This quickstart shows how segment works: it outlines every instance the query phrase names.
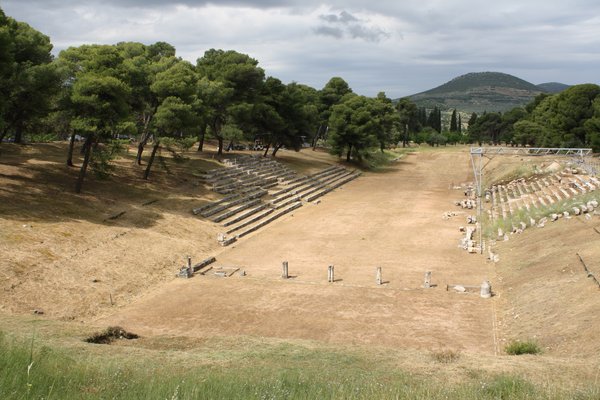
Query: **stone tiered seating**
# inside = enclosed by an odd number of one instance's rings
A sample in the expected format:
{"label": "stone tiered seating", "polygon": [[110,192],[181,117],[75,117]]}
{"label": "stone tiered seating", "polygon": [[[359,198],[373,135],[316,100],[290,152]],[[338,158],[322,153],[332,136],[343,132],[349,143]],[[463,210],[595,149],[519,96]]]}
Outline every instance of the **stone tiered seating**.
{"label": "stone tiered seating", "polygon": [[230,234],[236,231],[263,219],[275,211],[275,209],[271,208],[267,208],[267,209],[251,218],[244,221],[238,225],[234,226],[230,228],[225,233]]}
{"label": "stone tiered seating", "polygon": [[322,191],[307,197],[305,201],[311,202],[324,195],[355,179],[362,174],[359,172],[354,172],[344,176],[332,185]]}
{"label": "stone tiered seating", "polygon": [[261,203],[261,199],[252,199],[240,204],[238,207],[237,207],[217,216],[212,219],[215,222],[220,222],[233,216],[247,209],[257,205]]}
{"label": "stone tiered seating", "polygon": [[253,215],[265,209],[269,206],[263,202],[256,207],[253,208],[249,211],[240,215],[238,215],[224,222],[223,225],[225,227],[229,226],[248,218]]}
{"label": "stone tiered seating", "polygon": [[267,218],[263,219],[255,225],[252,226],[235,236],[240,238],[249,234],[270,223],[284,215],[302,206],[302,202],[296,202],[284,209],[267,217]]}
{"label": "stone tiered seating", "polygon": [[595,177],[586,175],[566,173],[554,174],[527,181],[523,179],[513,181],[505,185],[496,185],[489,189],[487,199],[491,202],[490,215],[494,218],[507,218],[515,215],[520,210],[532,211],[536,209],[545,208],[558,205],[576,196],[588,193],[600,187],[600,181]]}
{"label": "stone tiered seating", "polygon": [[227,245],[261,228],[292,211],[301,207],[304,201],[313,201],[358,177],[360,173],[349,171],[339,166],[331,166],[308,176],[301,176],[275,161],[256,157],[241,157],[224,161],[227,167],[208,171],[202,177],[215,191],[226,195],[223,199],[195,208],[193,212],[220,224],[227,229],[224,235],[220,235],[219,240],[222,245]]}
{"label": "stone tiered seating", "polygon": [[220,204],[200,212],[203,217],[209,217],[227,209],[233,206],[236,206],[247,201],[259,198],[267,194],[266,190],[260,189],[244,196],[238,196],[225,203]]}

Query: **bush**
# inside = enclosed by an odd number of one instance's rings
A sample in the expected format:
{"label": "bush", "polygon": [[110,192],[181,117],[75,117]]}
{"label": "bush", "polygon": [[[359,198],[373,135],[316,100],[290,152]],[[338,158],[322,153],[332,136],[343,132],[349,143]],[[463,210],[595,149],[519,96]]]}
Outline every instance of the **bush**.
{"label": "bush", "polygon": [[55,134],[31,134],[33,135],[29,135],[29,141],[32,143],[48,143],[59,140],[59,137]]}
{"label": "bush", "polygon": [[460,354],[458,351],[450,350],[439,350],[441,351],[433,352],[432,355],[433,360],[439,363],[451,363],[456,361],[460,358]]}
{"label": "bush", "polygon": [[122,328],[117,326],[112,326],[114,327],[109,327],[103,332],[96,333],[85,339],[85,342],[97,344],[109,344],[118,339],[136,339],[140,337],[136,334],[129,332]]}
{"label": "bush", "polygon": [[114,166],[110,162],[120,154],[123,150],[122,140],[112,140],[105,144],[101,144],[96,148],[94,150],[90,163],[91,168],[95,175],[99,179],[106,179],[114,169]]}
{"label": "bush", "polygon": [[521,341],[515,340],[508,344],[505,349],[506,353],[510,355],[535,354],[541,354],[541,349],[538,344],[534,341]]}

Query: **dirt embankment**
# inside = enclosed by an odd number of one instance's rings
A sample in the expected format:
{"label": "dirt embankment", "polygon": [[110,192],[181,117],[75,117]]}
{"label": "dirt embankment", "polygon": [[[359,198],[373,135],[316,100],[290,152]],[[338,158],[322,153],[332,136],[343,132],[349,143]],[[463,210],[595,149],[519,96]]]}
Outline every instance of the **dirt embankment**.
{"label": "dirt embankment", "polygon": [[[308,204],[228,248],[219,248],[215,239],[221,227],[191,214],[190,208],[219,197],[198,182],[195,172],[219,165],[211,158],[190,153],[188,162],[155,169],[150,182],[143,181],[131,154],[118,161],[115,176],[107,181],[88,180],[83,196],[71,193],[76,171],[63,166],[65,145],[53,144],[3,150],[0,171],[0,311],[15,314],[42,310],[45,318],[84,320],[102,326],[118,324],[141,335],[168,335],[201,338],[236,335],[421,349],[449,349],[493,355],[510,339],[536,338],[549,354],[586,357],[599,353],[598,290],[584,273],[576,252],[599,274],[598,218],[562,220],[543,229],[530,230],[496,246],[501,261],[494,265],[479,255],[469,255],[458,248],[458,226],[465,224],[466,213],[451,204],[463,194],[451,187],[471,180],[472,172],[467,151],[451,149],[410,155],[380,173],[369,173],[322,198],[320,204]],[[217,265],[242,267],[248,275],[223,278],[207,275],[179,281],[173,276],[188,254],[196,260],[217,255]],[[296,153],[281,151],[281,159],[295,169],[313,173],[336,160],[325,154],[311,151]],[[490,278],[496,296],[488,301],[477,295],[446,292],[445,284],[477,285]],[[284,281],[279,278],[281,261],[288,261],[292,278]],[[424,271],[432,271],[435,288],[422,289]],[[337,281],[333,284],[326,283],[327,265],[335,265]],[[382,267],[384,285],[375,284],[375,267]],[[494,173],[502,176],[501,163],[494,161]],[[457,216],[443,220],[445,211],[457,211]]]}

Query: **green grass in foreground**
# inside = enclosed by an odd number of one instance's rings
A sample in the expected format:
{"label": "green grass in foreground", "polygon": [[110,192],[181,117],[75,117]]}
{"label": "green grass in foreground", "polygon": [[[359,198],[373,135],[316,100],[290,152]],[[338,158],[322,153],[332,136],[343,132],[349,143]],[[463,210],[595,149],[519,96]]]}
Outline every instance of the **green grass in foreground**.
{"label": "green grass in foreground", "polygon": [[433,375],[429,380],[355,355],[324,350],[299,349],[285,345],[274,348],[248,353],[246,362],[238,364],[204,365],[185,370],[176,366],[140,358],[107,362],[94,353],[92,344],[89,351],[55,349],[30,341],[25,343],[2,334],[0,338],[0,398],[5,399],[248,399],[493,399],[562,399],[566,398],[597,399],[600,394],[598,387],[592,387],[572,393],[566,393],[545,387],[540,388],[518,377],[507,375],[488,376],[474,372],[468,382],[451,384],[437,381]]}

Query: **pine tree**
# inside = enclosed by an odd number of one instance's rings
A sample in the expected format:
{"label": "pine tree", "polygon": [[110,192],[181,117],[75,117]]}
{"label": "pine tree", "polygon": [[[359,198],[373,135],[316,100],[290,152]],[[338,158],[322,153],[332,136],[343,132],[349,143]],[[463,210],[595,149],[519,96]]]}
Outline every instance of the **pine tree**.
{"label": "pine tree", "polygon": [[436,106],[429,114],[426,125],[434,129],[439,133],[441,132],[441,110]]}
{"label": "pine tree", "polygon": [[461,116],[459,113],[458,115],[457,132],[460,133],[462,133],[462,123]]}

